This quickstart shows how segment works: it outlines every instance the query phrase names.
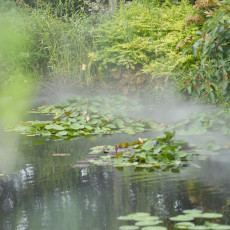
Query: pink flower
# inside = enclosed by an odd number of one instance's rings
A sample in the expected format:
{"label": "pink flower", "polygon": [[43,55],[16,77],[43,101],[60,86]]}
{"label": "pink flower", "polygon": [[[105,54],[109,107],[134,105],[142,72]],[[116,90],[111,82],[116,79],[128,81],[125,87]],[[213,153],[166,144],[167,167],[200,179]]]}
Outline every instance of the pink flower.
{"label": "pink flower", "polygon": [[84,118],[87,114],[87,111],[83,114]]}
{"label": "pink flower", "polygon": [[143,143],[143,141],[140,137],[139,139],[139,142],[142,143]]}
{"label": "pink flower", "polygon": [[89,122],[90,121],[90,117],[88,116],[87,115],[86,121]]}

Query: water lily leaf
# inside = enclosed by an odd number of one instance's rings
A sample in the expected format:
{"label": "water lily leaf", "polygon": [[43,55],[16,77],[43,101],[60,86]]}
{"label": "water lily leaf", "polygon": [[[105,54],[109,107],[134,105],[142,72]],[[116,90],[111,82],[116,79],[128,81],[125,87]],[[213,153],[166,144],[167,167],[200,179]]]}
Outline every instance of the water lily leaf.
{"label": "water lily leaf", "polygon": [[134,217],[132,216],[121,216],[116,219],[120,220],[134,220]]}
{"label": "water lily leaf", "polygon": [[134,230],[139,229],[139,227],[134,225],[123,225],[125,226],[120,226],[119,229],[122,230]]}
{"label": "water lily leaf", "polygon": [[163,222],[159,220],[155,220],[157,221],[140,221],[135,223],[135,225],[140,226],[146,226],[157,225]]}
{"label": "water lily leaf", "polygon": [[182,222],[186,221],[190,221],[194,220],[194,217],[187,215],[179,215],[175,217],[171,217],[170,220],[173,221],[184,221]]}
{"label": "water lily leaf", "polygon": [[202,146],[206,149],[212,151],[216,151],[221,149],[221,146],[217,145],[214,141],[210,141],[206,143]]}
{"label": "water lily leaf", "polygon": [[137,213],[132,213],[127,216],[131,216],[140,217],[145,217],[150,216],[150,214],[145,212],[135,212]]}
{"label": "water lily leaf", "polygon": [[142,230],[167,230],[167,228],[162,226],[147,226],[149,227],[144,227],[140,229]]}
{"label": "water lily leaf", "polygon": [[215,225],[211,225],[211,229],[216,230],[230,230],[230,225],[226,225],[216,224]]}
{"label": "water lily leaf", "polygon": [[138,221],[155,221],[159,220],[159,217],[155,216],[133,216],[133,220]]}
{"label": "water lily leaf", "polygon": [[153,150],[154,145],[153,147],[153,142],[154,141],[150,140],[146,142],[145,142],[141,148],[147,151],[151,150],[152,148]]}
{"label": "water lily leaf", "polygon": [[70,128],[76,130],[83,129],[84,127],[84,125],[81,125],[76,123],[71,125],[70,124]]}
{"label": "water lily leaf", "polygon": [[176,224],[173,226],[177,229],[188,229],[189,227],[193,227],[194,225],[194,223],[190,222],[181,222]]}
{"label": "water lily leaf", "polygon": [[195,225],[188,228],[190,230],[204,230],[209,229],[209,227],[202,225]]}
{"label": "water lily leaf", "polygon": [[201,210],[193,209],[189,210],[184,210],[183,213],[192,215],[195,214],[200,214],[203,212]]}
{"label": "water lily leaf", "polygon": [[68,132],[66,131],[61,131],[56,134],[58,136],[64,136],[68,134]]}
{"label": "water lily leaf", "polygon": [[64,127],[63,126],[54,124],[55,125],[47,125],[46,124],[45,129],[49,130],[53,129],[54,130],[63,130],[66,128]]}
{"label": "water lily leaf", "polygon": [[199,217],[200,218],[205,218],[209,219],[210,217],[210,219],[221,218],[223,217],[223,215],[218,213],[202,213],[204,214],[200,214]]}
{"label": "water lily leaf", "polygon": [[183,158],[187,156],[187,153],[183,151],[180,151],[176,153],[176,156],[180,158]]}
{"label": "water lily leaf", "polygon": [[42,136],[51,136],[51,132],[47,130],[41,130],[40,133]]}

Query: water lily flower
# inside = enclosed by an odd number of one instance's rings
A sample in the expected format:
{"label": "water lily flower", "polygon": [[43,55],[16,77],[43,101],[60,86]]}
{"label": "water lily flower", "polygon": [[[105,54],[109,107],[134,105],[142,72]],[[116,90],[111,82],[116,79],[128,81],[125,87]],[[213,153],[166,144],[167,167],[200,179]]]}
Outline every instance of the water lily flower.
{"label": "water lily flower", "polygon": [[143,143],[143,141],[140,137],[139,139],[139,142],[142,143]]}
{"label": "water lily flower", "polygon": [[90,121],[90,117],[88,116],[87,115],[86,121],[89,122]]}
{"label": "water lily flower", "polygon": [[109,118],[109,122],[112,122],[112,120],[113,119]]}
{"label": "water lily flower", "polygon": [[83,114],[84,118],[87,114],[87,111],[84,111],[86,112]]}
{"label": "water lily flower", "polygon": [[117,144],[116,146],[115,144],[115,149],[117,155],[118,148]]}
{"label": "water lily flower", "polygon": [[155,139],[153,142],[153,146],[156,146],[157,145],[157,141]]}

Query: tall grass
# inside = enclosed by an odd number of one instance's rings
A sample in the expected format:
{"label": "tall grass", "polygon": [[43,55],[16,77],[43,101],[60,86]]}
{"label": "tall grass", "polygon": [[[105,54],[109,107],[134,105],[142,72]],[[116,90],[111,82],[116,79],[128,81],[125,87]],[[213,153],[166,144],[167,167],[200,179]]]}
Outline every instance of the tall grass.
{"label": "tall grass", "polygon": [[[97,74],[97,68],[88,55],[90,53],[94,50],[94,44],[93,42],[95,30],[95,24],[100,20],[107,16],[107,14],[99,15],[100,14],[85,16],[83,14],[73,13],[70,17],[68,14],[60,16],[54,12],[52,7],[48,4],[43,4],[38,7],[32,8],[24,4],[22,4],[16,7],[12,2],[0,7],[3,17],[14,18],[14,11],[21,15],[24,21],[24,26],[23,30],[19,31],[19,35],[23,37],[26,41],[26,46],[18,52],[14,53],[15,54],[8,59],[16,63],[23,61],[20,66],[20,67],[34,75],[38,81],[50,80],[62,80],[78,83],[80,82],[91,83],[102,79],[96,78]],[[6,65],[6,61],[1,61],[1,67],[5,66],[5,71],[9,71],[12,67],[9,63]]]}

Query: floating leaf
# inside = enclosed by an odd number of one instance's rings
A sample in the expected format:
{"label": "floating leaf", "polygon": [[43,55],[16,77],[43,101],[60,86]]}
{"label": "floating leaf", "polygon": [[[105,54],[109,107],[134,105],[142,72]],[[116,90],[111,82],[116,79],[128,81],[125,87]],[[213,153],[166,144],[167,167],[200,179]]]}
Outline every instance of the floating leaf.
{"label": "floating leaf", "polygon": [[140,221],[135,223],[135,225],[140,226],[146,226],[157,225],[163,222],[159,220],[155,220],[157,221]]}
{"label": "floating leaf", "polygon": [[188,229],[189,227],[193,227],[194,225],[194,223],[190,222],[181,222],[176,224],[173,226],[177,229]]}
{"label": "floating leaf", "polygon": [[175,217],[171,217],[170,220],[173,221],[190,221],[194,220],[194,217],[187,215],[179,215]]}
{"label": "floating leaf", "polygon": [[230,225],[225,225],[217,224],[215,225],[211,225],[211,229],[216,230],[230,230]]}
{"label": "floating leaf", "polygon": [[189,210],[184,210],[183,213],[188,214],[192,214],[190,215],[196,214],[200,214],[203,212],[201,210],[193,209]]}
{"label": "floating leaf", "polygon": [[167,228],[166,227],[158,226],[147,226],[149,227],[144,227],[140,229],[142,230],[167,230]]}
{"label": "floating leaf", "polygon": [[223,215],[218,213],[202,213],[204,214],[200,214],[199,217],[200,218],[205,218],[209,219],[210,217],[210,219],[221,218],[223,217]]}
{"label": "floating leaf", "polygon": [[202,225],[195,225],[188,228],[190,230],[204,230],[209,229],[209,227]]}
{"label": "floating leaf", "polygon": [[147,151],[151,150],[152,148],[153,150],[154,145],[153,147],[153,142],[154,141],[150,140],[146,142],[145,142],[141,148]]}
{"label": "floating leaf", "polygon": [[122,230],[134,230],[139,229],[139,227],[134,225],[123,225],[125,226],[120,226],[119,229]]}

